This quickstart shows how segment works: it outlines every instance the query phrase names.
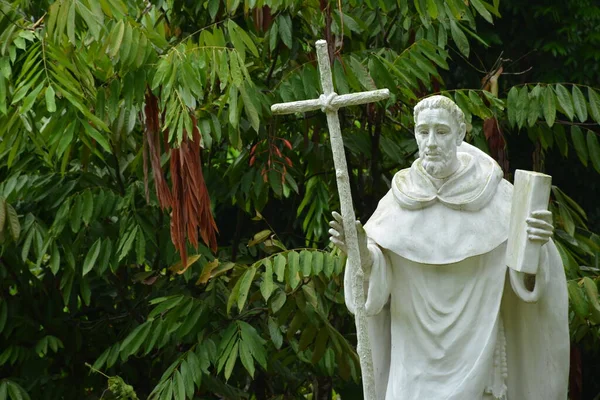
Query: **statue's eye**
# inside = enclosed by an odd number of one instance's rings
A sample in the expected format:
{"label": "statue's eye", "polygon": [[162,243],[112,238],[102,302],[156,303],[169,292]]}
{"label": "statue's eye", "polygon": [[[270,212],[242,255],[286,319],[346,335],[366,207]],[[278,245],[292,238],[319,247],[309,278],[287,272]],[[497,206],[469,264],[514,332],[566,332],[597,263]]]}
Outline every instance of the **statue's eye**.
{"label": "statue's eye", "polygon": [[422,135],[427,135],[428,133],[428,131],[423,129],[424,130],[419,130],[419,131],[418,133]]}
{"label": "statue's eye", "polygon": [[438,134],[443,135],[447,134],[448,132],[447,130],[441,129],[437,131]]}

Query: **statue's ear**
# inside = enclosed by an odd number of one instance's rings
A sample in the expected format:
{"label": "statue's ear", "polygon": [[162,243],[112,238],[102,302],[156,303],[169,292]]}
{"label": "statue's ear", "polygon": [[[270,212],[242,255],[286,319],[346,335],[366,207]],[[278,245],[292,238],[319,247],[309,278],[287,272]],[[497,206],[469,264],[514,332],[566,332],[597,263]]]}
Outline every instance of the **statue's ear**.
{"label": "statue's ear", "polygon": [[459,126],[459,134],[457,138],[457,146],[459,146],[463,141],[465,137],[466,133],[466,125],[465,123],[461,123]]}

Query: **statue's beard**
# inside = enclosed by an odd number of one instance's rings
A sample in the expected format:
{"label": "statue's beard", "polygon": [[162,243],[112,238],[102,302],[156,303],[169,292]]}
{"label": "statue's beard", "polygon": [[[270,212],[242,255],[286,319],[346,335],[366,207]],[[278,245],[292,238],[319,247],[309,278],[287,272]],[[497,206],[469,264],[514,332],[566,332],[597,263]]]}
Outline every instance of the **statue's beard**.
{"label": "statue's beard", "polygon": [[427,173],[435,178],[439,178],[440,179],[445,178],[452,174],[452,168],[455,157],[452,156],[456,149],[450,149],[445,152],[441,149],[438,148],[434,153],[438,156],[433,159],[432,160],[428,154],[432,154],[430,150],[424,150],[419,152],[423,168],[425,169]]}

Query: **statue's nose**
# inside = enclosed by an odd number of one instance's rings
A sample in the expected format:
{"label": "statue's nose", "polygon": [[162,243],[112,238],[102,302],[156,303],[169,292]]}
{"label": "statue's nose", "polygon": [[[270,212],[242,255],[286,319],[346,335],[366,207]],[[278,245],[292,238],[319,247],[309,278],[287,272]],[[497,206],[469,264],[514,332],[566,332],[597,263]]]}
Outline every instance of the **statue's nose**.
{"label": "statue's nose", "polygon": [[430,132],[429,136],[428,134],[427,145],[429,147],[437,147],[437,140],[436,136],[434,132]]}

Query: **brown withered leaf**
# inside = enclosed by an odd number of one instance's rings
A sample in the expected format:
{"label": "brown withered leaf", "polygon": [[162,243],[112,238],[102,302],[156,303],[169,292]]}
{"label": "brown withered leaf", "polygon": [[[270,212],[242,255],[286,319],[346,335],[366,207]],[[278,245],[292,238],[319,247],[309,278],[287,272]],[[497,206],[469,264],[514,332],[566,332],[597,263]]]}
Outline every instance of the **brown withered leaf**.
{"label": "brown withered leaf", "polygon": [[148,157],[147,153],[148,151],[148,147],[147,140],[145,137],[143,140],[142,154],[143,158],[143,165],[144,185],[144,189],[146,201],[147,204],[151,203],[150,202],[149,187],[149,178]]}
{"label": "brown withered leaf", "polygon": [[[172,204],[172,196],[162,170],[160,159],[161,159],[160,128],[160,119],[158,101],[157,97],[153,95],[151,91],[147,90],[145,98],[146,102],[144,110],[145,112],[144,159],[144,176],[147,200],[149,198],[148,185],[148,175],[147,158],[149,158],[155,183],[156,194],[160,205],[162,209],[169,208]],[[148,153],[146,157],[146,148]]]}
{"label": "brown withered leaf", "polygon": [[[144,171],[144,180],[147,200],[149,199],[148,180],[149,171],[148,162],[151,166],[159,205],[163,209],[171,208],[170,232],[172,241],[181,257],[181,266],[173,270],[178,273],[182,273],[194,262],[189,262],[187,254],[187,246],[188,240],[197,250],[199,236],[214,253],[218,247],[216,239],[217,227],[211,212],[210,198],[202,172],[201,155],[201,135],[198,129],[195,117],[191,116],[193,123],[193,131],[191,137],[184,131],[183,140],[178,148],[170,148],[168,141],[168,131],[162,131],[160,125],[161,118],[164,122],[164,113],[160,114],[158,98],[148,89],[146,93],[145,116],[145,129],[143,153]],[[169,166],[171,178],[170,189],[160,162],[162,154],[170,151],[170,161]]]}
{"label": "brown withered leaf", "polygon": [[502,132],[496,118],[489,118],[484,121],[483,126],[484,133],[490,150],[490,155],[496,160],[503,170],[506,177],[509,172],[509,162],[506,149],[506,143]]}
{"label": "brown withered leaf", "polygon": [[170,168],[172,183],[172,209],[170,227],[172,242],[182,258],[182,264],[187,266],[187,254],[185,232],[184,223],[185,225],[186,215],[185,206],[183,203],[184,196],[182,188],[180,166],[180,149],[171,149]]}
{"label": "brown withered leaf", "polygon": [[195,118],[192,116],[194,126],[191,140],[186,132],[179,148],[172,149],[170,164],[172,184],[172,208],[171,231],[172,241],[179,252],[184,263],[187,257],[186,238],[197,250],[198,246],[198,231],[203,241],[212,251],[216,253],[217,246],[216,237],[217,227],[211,212],[210,199],[202,171],[200,148],[201,138],[200,133],[197,127]]}
{"label": "brown withered leaf", "polygon": [[[483,128],[490,151],[490,155],[496,160],[503,170],[505,178],[507,178],[509,173],[509,163],[505,139],[496,118],[489,118],[484,121]],[[498,97],[498,80],[503,72],[503,68],[501,65],[499,68],[486,75],[482,80],[482,86],[483,90],[489,91],[493,96]]]}

